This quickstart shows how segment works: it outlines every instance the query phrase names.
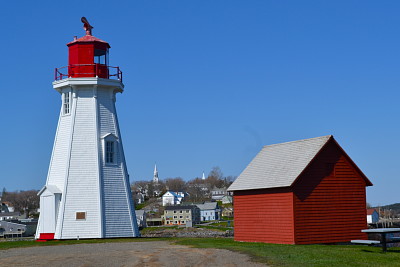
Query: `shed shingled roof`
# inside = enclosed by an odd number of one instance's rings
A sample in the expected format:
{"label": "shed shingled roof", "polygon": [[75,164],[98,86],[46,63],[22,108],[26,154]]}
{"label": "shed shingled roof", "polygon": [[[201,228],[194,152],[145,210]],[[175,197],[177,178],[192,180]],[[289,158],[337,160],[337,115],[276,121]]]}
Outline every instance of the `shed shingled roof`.
{"label": "shed shingled roof", "polygon": [[229,188],[228,191],[243,190],[288,187],[292,185],[293,183],[310,163],[318,153],[330,139],[334,139],[332,135],[325,136],[277,144],[265,146],[263,148],[250,163]]}

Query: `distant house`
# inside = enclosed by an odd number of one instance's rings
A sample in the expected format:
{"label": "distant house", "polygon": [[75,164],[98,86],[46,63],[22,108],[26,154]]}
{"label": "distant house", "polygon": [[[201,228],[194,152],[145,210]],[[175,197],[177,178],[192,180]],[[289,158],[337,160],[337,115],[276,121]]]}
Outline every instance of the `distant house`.
{"label": "distant house", "polygon": [[183,206],[166,206],[164,212],[163,218],[165,222],[166,225],[193,225],[199,223],[200,219],[200,210],[197,206],[193,205],[187,205]]}
{"label": "distant house", "polygon": [[222,210],[222,211],[221,215],[225,217],[233,217],[234,211],[232,207],[224,207]]}
{"label": "distant house", "polygon": [[26,216],[21,215],[21,213],[19,212],[2,212],[4,213],[0,213],[0,221],[12,220],[24,218]]}
{"label": "distant house", "polygon": [[135,204],[140,204],[144,203],[145,199],[145,195],[143,193],[139,192],[135,192],[133,195],[134,200]]}
{"label": "distant house", "polygon": [[137,222],[137,224],[139,228],[143,228],[147,227],[146,218],[146,214],[145,210],[135,210]]}
{"label": "distant house", "polygon": [[200,210],[200,221],[206,221],[215,220],[219,220],[220,218],[220,213],[221,211],[219,207],[217,202],[206,202],[203,204],[196,204],[196,205]]}
{"label": "distant house", "polygon": [[10,212],[8,206],[4,203],[0,203],[0,213],[6,212]]}
{"label": "distant house", "polygon": [[6,201],[1,203],[3,204],[1,205],[5,205],[8,209],[8,212],[15,212],[15,210],[12,204],[12,203]]}
{"label": "distant house", "polygon": [[14,223],[16,223],[21,224],[26,226],[25,231],[23,234],[23,236],[34,236],[36,232],[38,220],[36,219],[29,218],[27,219],[20,219],[16,221],[11,221]]}
{"label": "distant house", "polygon": [[368,224],[377,223],[379,222],[379,215],[377,211],[375,210],[377,209],[367,209],[367,222]]}
{"label": "distant house", "polygon": [[0,230],[0,236],[7,236],[20,235],[22,236],[26,230],[26,225],[16,223],[5,221],[0,221],[0,228],[3,230]]}
{"label": "distant house", "polygon": [[223,205],[224,204],[229,204],[233,203],[233,199],[232,196],[225,196],[221,199]]}
{"label": "distant house", "polygon": [[167,191],[162,197],[162,204],[163,206],[172,205],[180,205],[185,195],[183,192],[179,192]]}
{"label": "distant house", "polygon": [[214,200],[221,200],[224,196],[228,195],[227,189],[226,187],[220,188],[214,187],[211,191],[211,198]]}
{"label": "distant house", "polygon": [[[366,234],[360,231],[366,228],[366,186],[373,185],[331,135],[321,137],[265,146],[250,163],[231,186],[229,190],[234,192],[234,238],[238,241],[247,241],[288,244],[302,244],[325,243],[347,242],[353,239],[366,239]],[[333,211],[340,215],[340,219],[332,215]]]}

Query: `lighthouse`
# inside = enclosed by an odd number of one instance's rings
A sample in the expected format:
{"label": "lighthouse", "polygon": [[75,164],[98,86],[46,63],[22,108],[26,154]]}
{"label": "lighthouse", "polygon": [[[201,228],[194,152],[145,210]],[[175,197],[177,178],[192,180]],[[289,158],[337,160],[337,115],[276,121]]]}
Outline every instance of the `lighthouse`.
{"label": "lighthouse", "polygon": [[92,27],[83,16],[82,20],[87,35],[80,38],[76,38],[68,44],[68,66],[56,69],[53,88],[59,92],[61,97],[61,105],[57,129],[46,182],[44,187],[39,191],[40,201],[40,215],[35,238],[41,240],[62,239],[135,237],[139,235],[130,186],[116,109],[116,93],[123,93],[122,73],[119,67],[109,67],[109,43],[97,38],[92,35]]}

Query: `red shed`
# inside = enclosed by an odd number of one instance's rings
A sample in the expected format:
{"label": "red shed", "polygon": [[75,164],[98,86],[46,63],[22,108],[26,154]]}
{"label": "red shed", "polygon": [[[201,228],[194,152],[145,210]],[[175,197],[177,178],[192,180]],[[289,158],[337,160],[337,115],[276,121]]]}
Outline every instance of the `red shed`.
{"label": "red shed", "polygon": [[234,192],[234,237],[236,241],[247,241],[288,244],[302,244],[325,243],[347,242],[353,239],[365,239],[366,235],[360,231],[367,227],[366,216],[366,186],[372,186],[372,184],[331,135],[321,137],[265,146],[251,162],[231,186],[228,190]]}

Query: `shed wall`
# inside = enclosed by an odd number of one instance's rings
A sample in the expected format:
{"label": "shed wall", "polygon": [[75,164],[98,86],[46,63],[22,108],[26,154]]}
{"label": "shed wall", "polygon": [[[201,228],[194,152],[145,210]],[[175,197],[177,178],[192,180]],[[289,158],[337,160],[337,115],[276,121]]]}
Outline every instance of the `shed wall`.
{"label": "shed wall", "polygon": [[293,186],[295,215],[295,240],[296,244],[347,242],[353,239],[366,239],[366,234],[360,231],[367,228],[366,215],[366,193],[365,189],[366,185],[365,181],[335,143],[331,141],[327,144]]}
{"label": "shed wall", "polygon": [[294,244],[293,205],[293,194],[286,189],[264,189],[260,190],[234,191],[234,220],[235,224],[234,231],[234,239],[237,241],[260,242],[273,243],[290,244]]}

